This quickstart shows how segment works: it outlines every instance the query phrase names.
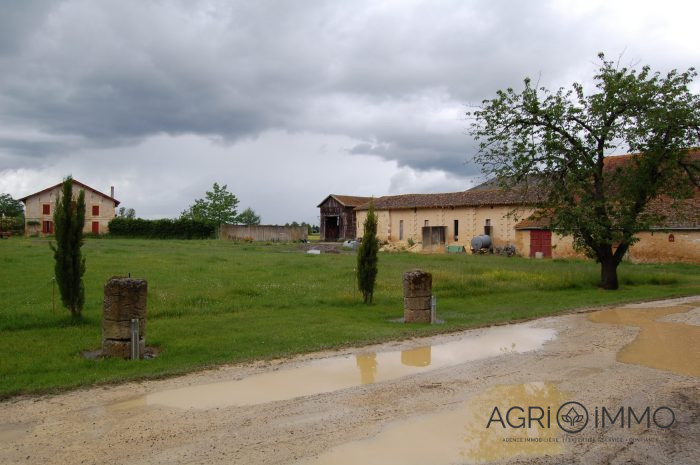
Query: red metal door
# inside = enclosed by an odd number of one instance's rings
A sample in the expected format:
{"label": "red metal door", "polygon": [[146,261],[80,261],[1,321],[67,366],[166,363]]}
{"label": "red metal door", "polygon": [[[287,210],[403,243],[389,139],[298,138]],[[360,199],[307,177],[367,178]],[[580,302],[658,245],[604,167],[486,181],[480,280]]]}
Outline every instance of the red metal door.
{"label": "red metal door", "polygon": [[542,252],[543,257],[547,258],[551,258],[552,254],[551,235],[551,231],[545,230],[530,230],[530,257],[535,257],[536,252]]}
{"label": "red metal door", "polygon": [[99,234],[99,222],[95,221],[93,221],[92,224],[92,233],[95,234]]}

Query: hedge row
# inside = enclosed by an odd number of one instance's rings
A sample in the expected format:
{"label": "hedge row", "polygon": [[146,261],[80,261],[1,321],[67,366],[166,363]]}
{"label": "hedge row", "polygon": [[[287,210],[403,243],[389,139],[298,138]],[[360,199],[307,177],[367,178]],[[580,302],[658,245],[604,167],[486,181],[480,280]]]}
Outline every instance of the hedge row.
{"label": "hedge row", "polygon": [[214,237],[216,231],[216,227],[213,223],[188,219],[171,219],[149,220],[137,218],[131,219],[118,217],[109,222],[109,229],[110,235],[120,237],[146,238],[169,239],[202,239]]}

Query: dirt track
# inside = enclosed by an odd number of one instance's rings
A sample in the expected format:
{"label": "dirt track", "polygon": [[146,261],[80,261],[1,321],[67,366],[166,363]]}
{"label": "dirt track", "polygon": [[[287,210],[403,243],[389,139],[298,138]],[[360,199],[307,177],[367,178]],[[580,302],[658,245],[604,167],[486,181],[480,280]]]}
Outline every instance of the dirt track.
{"label": "dirt track", "polygon": [[[323,463],[366,463],[374,457],[378,463],[423,463],[418,451],[455,433],[462,439],[457,463],[584,463],[588,464],[627,463],[700,464],[699,423],[700,384],[696,376],[618,362],[615,356],[641,333],[639,327],[591,322],[588,313],[546,318],[527,324],[531,328],[554,328],[557,335],[537,350],[521,353],[503,351],[500,355],[331,392],[252,405],[214,407],[202,409],[149,404],[143,396],[185,386],[233,380],[308,365],[309,361],[331,356],[376,353],[433,345],[433,359],[437,345],[485,333],[482,329],[349,351],[315,354],[289,360],[233,366],[172,379],[81,390],[53,396],[14,399],[0,404],[0,463],[113,463],[117,464],[224,463],[260,464]],[[604,406],[611,410],[624,406],[641,413],[645,407],[669,406],[675,412],[675,423],[668,429],[646,426],[590,428],[571,436],[556,430],[488,430],[484,427],[495,404],[560,403],[571,399],[587,406]],[[639,310],[675,305],[680,312],[662,317],[661,321],[695,331],[700,323],[700,296],[638,305]],[[690,360],[700,367],[700,341],[691,337],[686,344]],[[558,442],[526,443],[505,442],[523,434]],[[438,452],[431,464],[454,463],[451,450]],[[361,458],[363,452],[372,451],[372,458]],[[427,440],[422,433],[437,435]]]}

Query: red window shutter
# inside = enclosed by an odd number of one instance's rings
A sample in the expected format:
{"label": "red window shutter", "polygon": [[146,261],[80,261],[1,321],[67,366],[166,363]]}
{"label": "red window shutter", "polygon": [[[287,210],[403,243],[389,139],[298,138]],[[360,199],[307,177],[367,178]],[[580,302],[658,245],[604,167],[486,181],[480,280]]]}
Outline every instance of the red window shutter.
{"label": "red window shutter", "polygon": [[93,205],[92,208],[92,215],[95,216],[99,216],[99,206],[97,205]]}
{"label": "red window shutter", "polygon": [[50,213],[50,204],[43,204],[43,214],[45,215],[49,215]]}
{"label": "red window shutter", "polygon": [[92,233],[95,234],[99,234],[99,222],[95,221],[93,221],[92,224]]}

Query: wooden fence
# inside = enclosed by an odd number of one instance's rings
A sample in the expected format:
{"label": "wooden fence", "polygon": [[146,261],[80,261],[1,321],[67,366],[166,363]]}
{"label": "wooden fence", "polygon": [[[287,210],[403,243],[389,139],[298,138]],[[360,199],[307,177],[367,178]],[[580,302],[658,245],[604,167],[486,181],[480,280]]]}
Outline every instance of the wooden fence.
{"label": "wooden fence", "polygon": [[308,231],[305,226],[288,226],[266,225],[221,225],[219,232],[219,238],[223,239],[243,241],[277,241],[281,242],[306,240]]}

